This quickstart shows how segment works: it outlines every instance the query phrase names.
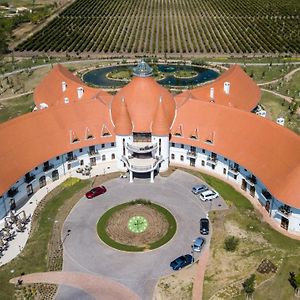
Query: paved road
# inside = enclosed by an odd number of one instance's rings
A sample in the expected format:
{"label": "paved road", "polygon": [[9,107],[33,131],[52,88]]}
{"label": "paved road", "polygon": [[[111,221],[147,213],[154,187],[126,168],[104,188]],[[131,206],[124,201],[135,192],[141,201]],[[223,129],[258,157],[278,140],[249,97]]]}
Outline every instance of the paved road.
{"label": "paved road", "polygon": [[[103,276],[120,283],[130,288],[144,300],[152,299],[153,290],[158,279],[162,276],[171,273],[169,266],[170,261],[180,255],[190,253],[192,240],[199,235],[199,219],[205,216],[210,208],[223,209],[227,207],[222,199],[216,199],[212,202],[203,203],[189,191],[194,184],[199,183],[199,179],[187,173],[181,171],[177,171],[167,178],[157,177],[152,185],[148,180],[137,180],[131,184],[125,179],[116,179],[106,183],[107,193],[93,200],[81,199],[71,212],[65,222],[62,235],[64,237],[70,228],[72,233],[66,239],[64,245],[64,262],[63,271],[82,272]],[[178,228],[174,238],[165,245],[158,249],[142,253],[129,253],[116,250],[109,247],[99,240],[96,231],[96,224],[100,216],[108,209],[118,204],[138,198],[149,199],[153,202],[158,203],[170,210],[176,218]],[[57,299],[90,299],[90,295],[85,297],[82,291],[67,287],[61,287],[58,292]]]}

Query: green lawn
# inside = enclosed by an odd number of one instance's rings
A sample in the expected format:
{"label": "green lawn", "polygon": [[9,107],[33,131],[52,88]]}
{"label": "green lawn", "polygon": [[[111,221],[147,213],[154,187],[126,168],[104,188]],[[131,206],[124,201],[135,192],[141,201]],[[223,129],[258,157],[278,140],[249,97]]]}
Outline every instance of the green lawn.
{"label": "green lawn", "polygon": [[[254,299],[261,300],[282,300],[293,299],[293,290],[288,282],[289,272],[293,271],[297,272],[300,268],[299,260],[300,258],[300,242],[289,238],[279,233],[262,220],[258,212],[254,209],[249,201],[225,182],[212,176],[195,171],[188,171],[204,180],[219,192],[229,206],[228,210],[222,211],[210,212],[210,218],[212,223],[213,231],[210,247],[210,262],[206,270],[204,286],[204,299],[210,299],[210,297],[218,292],[222,299],[245,299],[245,295],[241,294],[236,296],[237,291],[241,288],[241,282],[255,272],[258,286],[254,295]],[[280,268],[272,279],[273,274],[265,275],[259,273],[255,270],[264,258],[268,258]],[[224,239],[228,236],[232,234],[233,231],[240,240],[237,252],[228,252],[224,250]]]}
{"label": "green lawn", "polygon": [[290,104],[283,99],[268,92],[262,91],[262,95],[261,98],[260,103],[266,110],[270,118],[275,121],[279,116],[283,116],[285,119],[285,126],[295,132],[299,134],[300,134],[300,119],[299,115],[296,114],[292,115],[291,114],[289,110],[289,106]]}
{"label": "green lawn", "polygon": [[97,231],[99,236],[103,242],[112,247],[123,251],[136,252],[154,249],[159,247],[166,243],[173,237],[176,232],[177,226],[176,221],[172,214],[166,209],[161,206],[155,204],[150,202],[144,205],[149,205],[153,208],[159,212],[165,217],[169,224],[168,232],[159,240],[153,243],[143,247],[122,244],[117,242],[109,237],[106,231],[106,226],[108,221],[112,215],[118,211],[131,205],[139,203],[144,204],[147,200],[140,199],[133,202],[129,202],[118,205],[113,207],[103,214],[99,220],[97,224]]}
{"label": "green lawn", "polygon": [[27,95],[11,99],[2,101],[0,101],[0,123],[2,123],[10,119],[14,118],[18,116],[26,113],[31,112],[34,107],[33,96],[33,94],[28,94],[30,95]]}
{"label": "green lawn", "polygon": [[244,69],[250,77],[252,77],[255,81],[259,83],[271,81],[275,79],[278,79],[282,77],[294,69],[300,66],[296,65],[293,65],[287,64],[286,65],[276,66],[268,66],[248,66],[244,67]]}
{"label": "green lawn", "polygon": [[89,184],[89,180],[85,180],[74,183],[72,186],[67,186],[63,184],[55,190],[50,193],[50,196],[55,195],[47,201],[44,207],[34,221],[33,226],[34,229],[31,234],[22,253],[9,263],[1,267],[0,268],[0,300],[10,300],[14,298],[14,286],[9,283],[10,278],[18,276],[23,272],[26,274],[37,272],[42,272],[47,271],[48,244],[51,237],[55,220],[58,213],[68,202],[73,196],[84,188]]}

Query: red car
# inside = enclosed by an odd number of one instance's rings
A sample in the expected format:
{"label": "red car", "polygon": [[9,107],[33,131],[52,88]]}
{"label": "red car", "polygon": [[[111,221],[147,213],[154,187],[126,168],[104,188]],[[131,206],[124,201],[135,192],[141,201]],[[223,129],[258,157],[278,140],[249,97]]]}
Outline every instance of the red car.
{"label": "red car", "polygon": [[97,196],[105,193],[106,192],[106,188],[103,186],[98,186],[100,187],[96,187],[92,189],[88,192],[86,193],[86,197],[89,199],[91,199]]}

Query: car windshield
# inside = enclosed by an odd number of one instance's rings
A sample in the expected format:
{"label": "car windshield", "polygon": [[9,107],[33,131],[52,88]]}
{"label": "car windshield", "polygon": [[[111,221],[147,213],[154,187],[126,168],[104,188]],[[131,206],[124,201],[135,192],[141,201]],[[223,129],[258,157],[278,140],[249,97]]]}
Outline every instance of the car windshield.
{"label": "car windshield", "polygon": [[194,243],[194,245],[199,247],[200,246],[203,244],[203,239],[196,239]]}

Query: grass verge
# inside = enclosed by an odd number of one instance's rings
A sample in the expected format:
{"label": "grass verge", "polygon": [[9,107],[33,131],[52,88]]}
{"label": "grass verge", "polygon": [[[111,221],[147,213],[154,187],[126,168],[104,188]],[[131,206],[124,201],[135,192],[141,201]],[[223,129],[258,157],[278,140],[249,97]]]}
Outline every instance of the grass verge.
{"label": "grass verge", "polygon": [[[63,214],[65,218],[71,209],[83,195],[79,193],[87,187],[90,181],[88,180],[83,181],[76,182],[71,186],[65,186],[61,185],[48,194],[39,204],[34,214],[32,222],[32,229],[29,238],[23,251],[13,260],[0,268],[0,299],[5,300],[9,300],[14,298],[15,289],[13,285],[9,284],[9,280],[13,277],[19,276],[23,272],[26,274],[37,272],[43,272],[48,271],[51,264],[48,259],[51,255],[49,252],[49,242],[52,237],[54,228],[57,220],[62,226],[64,219],[57,218],[58,214]],[[60,230],[57,236],[60,242]],[[62,257],[55,258],[62,262]]]}
{"label": "grass verge", "polygon": [[131,252],[139,252],[147,250],[151,250],[159,247],[163,245],[169,241],[173,237],[176,232],[177,226],[176,221],[172,214],[166,209],[158,205],[150,202],[146,205],[148,205],[156,210],[164,216],[168,222],[169,225],[167,233],[163,237],[157,241],[148,245],[147,247],[141,247],[123,244],[119,243],[112,239],[107,235],[106,230],[107,223],[110,218],[114,213],[134,204],[132,202],[128,202],[116,206],[110,209],[102,215],[97,224],[97,231],[98,235],[102,241],[111,247],[115,248],[119,250]]}

